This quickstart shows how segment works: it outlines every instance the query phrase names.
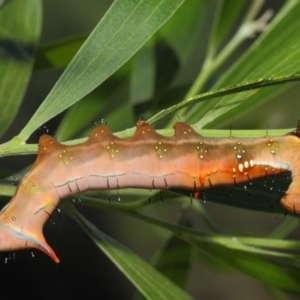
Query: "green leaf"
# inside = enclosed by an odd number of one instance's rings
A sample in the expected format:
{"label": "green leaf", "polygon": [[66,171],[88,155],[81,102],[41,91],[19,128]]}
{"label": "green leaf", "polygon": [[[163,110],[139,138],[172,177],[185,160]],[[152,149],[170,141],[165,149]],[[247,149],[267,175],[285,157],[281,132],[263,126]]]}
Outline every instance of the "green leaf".
{"label": "green leaf", "polygon": [[269,236],[271,238],[277,238],[277,239],[286,237],[292,231],[298,227],[299,223],[299,219],[294,217],[288,216],[286,216],[285,220],[278,226],[276,228]]}
{"label": "green leaf", "polygon": [[34,67],[34,71],[38,71],[46,69],[55,68],[59,68],[66,67],[70,62],[76,54],[85,41],[87,37],[76,37],[74,38],[70,38],[53,42],[40,46],[37,50],[35,62]]}
{"label": "green leaf", "polygon": [[198,38],[197,34],[199,30],[200,25],[204,25],[203,24],[204,17],[207,12],[206,5],[206,1],[202,0],[190,0],[184,2],[180,8],[176,11],[174,15],[156,34],[159,39],[171,46],[174,51],[181,66],[184,65],[190,53],[192,47]]}
{"label": "green leaf", "polygon": [[260,257],[252,253],[247,253],[240,251],[232,251],[221,246],[215,245],[206,247],[198,248],[199,255],[198,256],[200,260],[207,259],[205,260],[210,260],[222,266],[227,265],[227,267],[233,268],[245,273],[258,280],[270,286],[282,289],[283,290],[300,295],[300,288],[297,279],[299,275],[299,265],[292,263],[280,262]]}
{"label": "green leaf", "polygon": [[[149,119],[147,122],[152,123],[164,117],[174,113],[180,109],[194,105],[197,107],[196,103],[207,102],[208,104],[215,103],[217,99],[212,99],[224,96],[228,101],[223,105],[225,106],[220,106],[218,110],[211,109],[210,114],[213,115],[222,115],[232,107],[237,105],[242,102],[245,97],[249,97],[249,93],[254,95],[258,89],[275,85],[283,85],[284,83],[298,81],[300,80],[300,74],[296,74],[289,76],[276,78],[262,78],[244,83],[238,84],[234,86],[230,86],[216,90],[210,91],[184,100],[177,104],[164,109]],[[202,122],[203,118],[194,125],[199,129],[202,128]],[[286,88],[285,86],[282,88]],[[209,120],[212,121],[213,119]]]}
{"label": "green leaf", "polygon": [[132,1],[115,1],[104,17],[96,27],[56,84],[46,99],[20,134],[19,138],[25,141],[32,132],[38,127],[56,115],[75,103],[98,86],[129,59],[179,7],[183,0],[157,0],[153,1],[141,0],[136,0]]}
{"label": "green leaf", "polygon": [[115,264],[147,299],[176,299],[180,300],[187,299],[194,299],[187,294],[173,283],[150,266],[124,246],[102,232],[80,214],[76,210],[73,206],[69,204],[67,213],[78,222],[95,243]]}
{"label": "green leaf", "polygon": [[[227,265],[247,274],[269,285],[295,293],[299,293],[300,289],[296,278],[300,271],[299,266],[299,256],[290,254],[291,250],[300,250],[300,243],[295,241],[276,240],[267,238],[257,238],[209,234],[185,227],[171,224],[148,216],[133,212],[129,205],[125,203],[123,204],[118,203],[113,207],[120,211],[124,208],[123,212],[141,220],[171,231],[185,241],[187,241],[194,245],[201,254],[201,258],[215,261],[223,265]],[[98,204],[110,209],[110,204],[95,200],[91,202],[90,198],[85,198],[84,204],[97,207]],[[273,260],[275,258],[284,258],[285,262]],[[276,249],[286,250],[287,253],[280,252]],[[282,281],[278,280],[282,277]]]}
{"label": "green leaf", "polygon": [[[184,241],[173,235],[162,249],[155,254],[154,261],[153,259],[155,268],[172,281],[177,285],[181,287],[184,287],[188,276],[190,271],[191,263],[192,250],[190,245]],[[178,223],[181,226],[191,227],[191,220],[187,218],[188,217],[184,215]]]}
{"label": "green leaf", "polygon": [[[122,84],[122,80],[119,80],[117,76],[113,76],[108,79],[99,87],[71,107],[64,116],[54,136],[60,141],[67,140],[71,138],[80,136],[85,136],[89,134],[92,128],[92,124],[97,123],[101,118],[106,122],[111,120],[112,111],[105,119],[107,111],[111,111],[111,109],[121,110],[127,103],[128,106],[128,102],[127,98],[122,105],[116,105],[116,100],[123,96],[124,92],[124,81]],[[132,125],[130,118],[127,118],[128,123],[124,122],[124,126]],[[88,132],[83,132],[83,130],[89,128]],[[111,130],[115,130],[112,127]]]}
{"label": "green leaf", "polygon": [[[236,84],[246,84],[254,80],[271,78],[276,79],[292,76],[300,70],[300,30],[298,17],[300,12],[300,4],[298,0],[288,1],[271,23],[266,32],[260,36],[242,58],[235,63],[221,78],[214,86],[213,89]],[[210,126],[211,127],[218,123],[218,118],[228,111],[231,111],[231,116],[236,116],[237,112],[242,110],[240,106],[244,106],[248,109],[262,103],[262,101],[268,99],[266,92],[258,90],[224,97],[219,100],[209,102],[202,105],[193,107],[188,117],[189,122],[194,122],[201,119],[198,123],[198,127]],[[267,90],[270,95],[274,95],[274,90],[278,93],[282,90],[287,89],[282,84],[281,89],[277,87],[270,87]],[[259,94],[264,92],[264,98]]]}
{"label": "green leaf", "polygon": [[[165,229],[170,230],[181,238],[193,244],[198,245],[210,244],[214,245],[217,244],[233,250],[241,250],[246,252],[292,259],[296,257],[294,254],[284,253],[263,249],[265,248],[273,249],[300,250],[300,243],[297,241],[287,241],[276,239],[268,239],[260,238],[231,236],[218,234],[210,234],[203,231],[191,229],[186,227],[176,225],[136,212],[136,210],[146,205],[147,199],[142,200],[138,203],[135,201],[128,203],[121,204],[121,203],[114,204],[89,197],[83,196],[84,201],[84,205],[96,208],[100,208],[113,209],[142,220]],[[171,197],[165,191],[164,198],[168,199],[169,196],[173,203],[175,199]],[[150,200],[159,201],[160,196],[156,194],[156,198]],[[186,200],[181,197],[181,201]]]}
{"label": "green leaf", "polygon": [[[105,103],[97,91],[94,91],[88,95],[83,99],[71,107],[60,123],[58,128],[55,133],[55,136],[58,141],[63,141],[77,136],[84,128],[88,126],[91,128],[92,123],[91,120],[92,119],[96,120],[100,111],[104,109]],[[80,117],[80,122],[77,121]]]}
{"label": "green leaf", "polygon": [[[191,246],[187,243],[179,239],[175,236],[172,237],[161,250],[158,251],[155,256],[153,265],[157,271],[158,271],[178,286],[184,288],[190,271],[191,263],[191,257],[192,251]],[[147,299],[139,294],[133,300]]]}
{"label": "green leaf", "polygon": [[242,7],[245,6],[245,2],[237,0],[231,0],[230,4],[229,6],[227,1],[222,0],[217,2],[217,9],[213,27],[214,31],[211,34],[211,49],[212,55],[215,55],[217,50],[228,36],[237,18],[241,12]]}
{"label": "green leaf", "polygon": [[145,102],[149,100],[154,96],[155,86],[155,60],[154,49],[152,43],[147,43],[136,55],[131,74],[130,83],[130,100],[133,105],[139,104]]}
{"label": "green leaf", "polygon": [[0,128],[0,137],[5,132],[14,119],[17,113],[24,96],[30,77],[33,65],[35,49],[39,39],[41,28],[41,1],[22,0],[6,1],[0,8],[0,105],[1,109]]}

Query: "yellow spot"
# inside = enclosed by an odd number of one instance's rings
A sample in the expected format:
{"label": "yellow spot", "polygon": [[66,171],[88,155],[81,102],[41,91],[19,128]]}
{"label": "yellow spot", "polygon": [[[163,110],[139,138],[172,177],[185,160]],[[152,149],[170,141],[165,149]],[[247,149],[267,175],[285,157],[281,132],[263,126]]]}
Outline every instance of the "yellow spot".
{"label": "yellow spot", "polygon": [[246,161],[244,162],[244,166],[246,169],[250,166],[249,165],[248,161]]}
{"label": "yellow spot", "polygon": [[252,158],[250,161],[250,166],[253,167],[254,166],[254,162]]}
{"label": "yellow spot", "polygon": [[46,199],[44,207],[45,207],[45,208],[49,206],[53,206],[53,201],[50,199]]}
{"label": "yellow spot", "polygon": [[242,172],[243,172],[243,167],[244,169],[243,164],[240,163],[238,166],[239,171]]}
{"label": "yellow spot", "polygon": [[164,156],[161,155],[158,157],[162,158]]}
{"label": "yellow spot", "polygon": [[232,169],[235,174],[236,170],[236,169],[234,168]]}

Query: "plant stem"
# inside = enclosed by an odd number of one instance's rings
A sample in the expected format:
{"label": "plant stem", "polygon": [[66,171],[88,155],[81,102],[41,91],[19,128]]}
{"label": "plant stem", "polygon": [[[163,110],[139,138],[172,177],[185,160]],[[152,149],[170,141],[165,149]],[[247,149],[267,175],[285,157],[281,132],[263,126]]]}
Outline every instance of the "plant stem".
{"label": "plant stem", "polygon": [[[262,31],[265,27],[267,22],[273,14],[269,10],[257,20],[255,19],[263,4],[265,0],[255,0],[249,8],[241,25],[236,33],[232,38],[219,53],[213,58],[213,49],[208,49],[206,57],[201,70],[193,84],[183,99],[188,99],[196,95],[202,91],[207,81],[216,70],[224,63],[245,40],[253,35],[256,31]],[[188,108],[187,107],[177,112],[176,118],[183,117],[186,112]],[[174,117],[173,117],[169,124],[174,122]]]}

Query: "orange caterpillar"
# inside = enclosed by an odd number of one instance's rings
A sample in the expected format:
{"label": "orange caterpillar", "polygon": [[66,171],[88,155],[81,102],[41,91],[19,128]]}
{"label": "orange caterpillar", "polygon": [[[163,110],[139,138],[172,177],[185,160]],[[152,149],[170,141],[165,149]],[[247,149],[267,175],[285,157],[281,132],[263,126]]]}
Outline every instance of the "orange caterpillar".
{"label": "orange caterpillar", "polygon": [[247,138],[205,138],[199,135],[188,125],[184,123],[177,123],[174,127],[175,133],[173,137],[164,137],[155,132],[152,126],[140,120],[137,124],[136,134],[132,137],[121,139],[113,135],[107,127],[102,125],[95,128],[86,142],[75,146],[68,146],[60,144],[48,135],[43,135],[39,141],[39,149],[37,158],[31,169],[21,181],[15,194],[11,200],[2,210],[0,214],[0,251],[8,251],[29,248],[35,248],[39,249],[51,257],[56,263],[60,261],[45,239],[42,232],[44,224],[61,199],[76,194],[92,189],[119,189],[131,187],[149,189],[181,188],[190,190],[197,194],[200,190],[220,185],[231,185],[243,182],[247,182],[251,179],[291,171],[293,180],[285,195],[281,200],[281,204],[288,210],[300,215],[300,165],[299,161],[300,145],[300,126],[292,133],[284,136],[253,139]]}

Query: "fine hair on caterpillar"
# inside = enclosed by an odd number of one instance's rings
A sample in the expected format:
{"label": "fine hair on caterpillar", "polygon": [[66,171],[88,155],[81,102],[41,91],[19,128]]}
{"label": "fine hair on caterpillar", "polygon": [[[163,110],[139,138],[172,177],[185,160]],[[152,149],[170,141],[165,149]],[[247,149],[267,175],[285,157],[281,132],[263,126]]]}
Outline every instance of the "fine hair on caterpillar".
{"label": "fine hair on caterpillar", "polygon": [[272,176],[289,171],[292,175],[292,182],[280,201],[285,209],[296,214],[300,214],[300,167],[299,163],[300,143],[300,126],[292,133],[280,137],[246,138],[206,138],[196,133],[191,126],[182,122],[175,123],[173,137],[166,137],[157,133],[152,126],[144,121],[138,121],[134,136],[122,139],[117,137],[102,123],[94,129],[86,142],[73,146],[68,146],[61,144],[47,134],[40,137],[38,154],[35,162],[28,173],[23,177],[12,199],[2,210],[0,216],[0,251],[8,251],[29,248],[37,248],[51,257],[56,262],[60,261],[43,236],[43,226],[58,205],[61,199],[90,190],[109,190],[116,189],[120,200],[119,189],[129,188],[156,189],[170,189],[177,188],[189,190],[196,196],[200,191],[218,186],[233,186],[239,183],[251,183],[252,179]]}

